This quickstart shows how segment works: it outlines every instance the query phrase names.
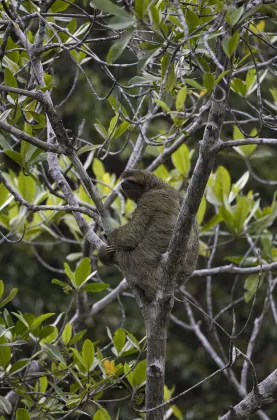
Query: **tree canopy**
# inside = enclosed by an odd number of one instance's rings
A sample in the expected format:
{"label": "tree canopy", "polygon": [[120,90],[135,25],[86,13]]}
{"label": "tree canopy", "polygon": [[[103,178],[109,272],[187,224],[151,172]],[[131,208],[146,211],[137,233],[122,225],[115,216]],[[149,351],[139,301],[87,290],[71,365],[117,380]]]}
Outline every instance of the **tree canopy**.
{"label": "tree canopy", "polygon": [[[277,180],[276,153],[277,68],[276,2],[268,0],[229,1],[217,0],[186,1],[112,0],[55,0],[27,1],[2,0],[0,7],[1,42],[0,195],[0,420],[92,418],[96,420],[145,418],[152,419],[242,419],[251,416],[264,420],[276,417],[277,374],[275,345],[277,319],[275,274],[277,266],[276,223],[277,212],[276,191]],[[169,277],[175,278],[178,259],[187,250],[189,233],[195,217],[199,225],[200,247],[198,266],[189,282],[175,291],[174,308],[167,309],[169,323],[166,370],[161,367],[160,394],[149,402],[146,395],[151,379],[151,364],[145,356],[151,345],[144,335],[148,327],[125,280],[116,268],[103,266],[98,260],[98,250],[116,227],[128,222],[136,205],[121,194],[119,177],[123,169],[145,168],[183,193],[184,200],[167,252],[161,259]],[[166,311],[158,297],[154,307]],[[168,294],[173,297],[174,287],[169,285]]]}

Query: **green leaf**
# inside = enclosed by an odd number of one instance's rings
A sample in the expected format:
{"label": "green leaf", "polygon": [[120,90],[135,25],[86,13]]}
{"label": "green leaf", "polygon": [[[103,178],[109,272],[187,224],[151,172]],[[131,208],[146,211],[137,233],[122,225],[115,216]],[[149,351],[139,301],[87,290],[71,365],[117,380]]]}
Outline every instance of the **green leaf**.
{"label": "green leaf", "polygon": [[185,83],[201,91],[203,90],[203,86],[202,86],[197,82],[193,79],[185,79]]}
{"label": "green leaf", "polygon": [[22,157],[20,153],[13,150],[5,150],[4,153],[11,159],[15,162],[19,164],[23,163],[22,162]]}
{"label": "green leaf", "polygon": [[36,184],[32,177],[30,176],[25,176],[22,171],[21,171],[18,178],[18,189],[21,195],[24,199],[30,203],[32,203],[35,197],[36,189]]}
{"label": "green leaf", "polygon": [[190,171],[191,164],[190,163],[190,156],[188,147],[184,144],[183,144],[171,155],[171,159],[174,166],[179,172],[183,177],[187,178]]}
{"label": "green leaf", "polygon": [[16,411],[16,420],[30,420],[30,417],[27,410],[24,408],[18,408]]}
{"label": "green leaf", "polygon": [[86,339],[84,342],[82,349],[82,357],[87,371],[89,371],[93,363],[94,359],[94,346],[90,339]]}
{"label": "green leaf", "polygon": [[94,126],[97,131],[100,135],[102,137],[105,139],[108,137],[108,133],[104,126],[102,125],[100,121],[98,121],[98,124],[94,124]]}
{"label": "green leaf", "polygon": [[127,19],[131,20],[131,17],[128,12],[124,9],[111,2],[110,0],[92,0],[90,3],[91,6],[100,10],[106,13],[112,14],[119,17],[123,17]]}
{"label": "green leaf", "polygon": [[82,338],[85,334],[87,330],[83,330],[81,331],[72,337],[72,338],[69,343],[69,346],[71,346],[77,342],[82,339]]}
{"label": "green leaf", "polygon": [[222,46],[225,53],[229,58],[234,54],[237,48],[240,41],[240,35],[239,31],[235,31],[232,37],[225,37],[222,42]]}
{"label": "green leaf", "polygon": [[62,333],[62,340],[63,342],[66,346],[69,345],[72,335],[72,326],[70,322],[69,322],[67,323],[66,323],[65,327]]}
{"label": "green leaf", "polygon": [[81,355],[78,351],[78,350],[72,347],[70,347],[70,348],[74,355],[77,362],[78,361],[85,369],[86,367],[86,365]]}
{"label": "green leaf", "polygon": [[68,284],[57,279],[52,279],[51,283],[54,284],[56,284],[62,287],[68,287]]}
{"label": "green leaf", "polygon": [[[51,7],[50,12],[55,13],[65,11],[70,5],[71,4],[66,3],[61,0],[56,0]],[[74,0],[68,0],[71,2]]]}
{"label": "green leaf", "polygon": [[238,78],[232,78],[231,83],[231,87],[234,91],[240,95],[240,96],[245,97],[247,92],[245,82]]}
{"label": "green leaf", "polygon": [[[9,192],[5,186],[3,185],[5,184],[0,184],[0,207],[4,204],[5,204],[8,198]],[[1,298],[1,294],[0,296]]]}
{"label": "green leaf", "polygon": [[136,388],[141,385],[146,381],[146,360],[143,360],[137,364],[133,372],[133,386]]}
{"label": "green leaf", "polygon": [[244,187],[248,181],[249,177],[249,173],[247,170],[242,176],[236,183],[232,185],[231,191],[229,195],[229,200],[228,198],[229,203],[231,203],[237,195]]}
{"label": "green leaf", "polygon": [[177,95],[176,102],[176,110],[179,112],[184,111],[185,104],[187,93],[187,86],[185,86],[179,90]]}
{"label": "green leaf", "polygon": [[237,198],[237,203],[236,208],[234,214],[234,225],[236,232],[236,233],[240,233],[243,231],[244,223],[248,215],[250,210],[250,206],[249,201],[246,197],[242,197],[238,195]]}
{"label": "green leaf", "polygon": [[172,91],[175,86],[176,82],[176,78],[174,65],[173,62],[170,66],[165,85],[165,89],[169,92],[173,92]]}
{"label": "green leaf", "polygon": [[11,350],[9,346],[5,346],[2,344],[8,344],[9,342],[4,335],[3,337],[0,337],[0,366],[1,366],[5,369],[8,365],[11,359]]}
{"label": "green leaf", "polygon": [[[131,369],[129,365],[125,362],[124,365],[124,374],[127,375],[126,377],[128,381],[132,387],[133,388],[134,388],[133,383],[133,371],[131,371]],[[128,373],[129,372],[131,373]]]}
{"label": "green leaf", "polygon": [[81,286],[85,281],[90,274],[91,272],[91,265],[90,258],[86,257],[79,263],[75,272],[75,283],[77,286]]}
{"label": "green leaf", "polygon": [[46,313],[48,314],[43,314],[34,319],[33,323],[31,325],[31,331],[33,331],[39,327],[43,321],[55,315],[55,313]]}
{"label": "green leaf", "polygon": [[4,306],[8,303],[17,295],[18,290],[17,288],[13,288],[10,292],[8,296],[0,302],[0,308],[4,307]]}
{"label": "green leaf", "polygon": [[[13,73],[9,68],[5,68],[4,73],[4,80],[5,86],[10,87],[18,88],[17,82],[13,74]],[[15,93],[11,93],[10,91],[9,95],[15,100],[16,99],[18,95]]]}
{"label": "green leaf", "polygon": [[115,16],[110,19],[108,25],[109,28],[116,30],[120,30],[128,28],[135,23],[130,16],[126,17],[125,15],[123,16]]}
{"label": "green leaf", "polygon": [[121,351],[125,344],[126,340],[126,335],[124,330],[120,328],[116,330],[114,334],[113,341],[118,354],[120,354]]}
{"label": "green leaf", "polygon": [[98,409],[93,418],[93,420],[111,420],[111,419],[107,411],[107,410],[102,407],[101,409]]}
{"label": "green leaf", "polygon": [[216,197],[221,205],[224,201],[224,196],[228,196],[230,191],[231,185],[231,180],[229,172],[222,166],[218,166],[216,173],[215,183],[213,187],[214,192]]}
{"label": "green leaf", "polygon": [[111,285],[104,283],[93,283],[91,284],[87,284],[80,289],[85,292],[89,292],[93,293],[102,291],[109,287]]}
{"label": "green leaf", "polygon": [[128,331],[125,329],[124,330],[127,336],[128,341],[139,351],[140,351],[140,345],[136,338],[135,338],[133,334],[132,334]]}
{"label": "green leaf", "polygon": [[122,37],[122,38],[114,42],[114,43],[109,50],[107,54],[106,60],[108,63],[112,63],[116,61],[121,55],[123,53],[132,37],[134,31],[130,30],[125,33]]}
{"label": "green leaf", "polygon": [[192,10],[187,9],[186,14],[186,20],[189,30],[189,32],[192,32],[198,25],[199,27],[199,18],[196,13],[191,11]]}
{"label": "green leaf", "polygon": [[211,94],[213,90],[215,84],[214,75],[211,73],[210,72],[206,72],[203,76],[203,81],[204,85],[207,90],[208,94]]}
{"label": "green leaf", "polygon": [[145,13],[147,9],[149,4],[150,4],[150,0],[135,0],[135,11],[137,14],[139,18],[143,19]]}
{"label": "green leaf", "polygon": [[4,283],[1,279],[0,281],[0,298],[1,298],[4,292]]}
{"label": "green leaf", "polygon": [[105,169],[103,164],[99,159],[95,158],[93,161],[92,169],[95,176],[98,180],[103,180],[103,179],[105,175]]}
{"label": "green leaf", "polygon": [[[71,271],[71,270],[68,264],[65,261],[64,266],[64,271],[67,276],[68,276],[71,281],[74,287],[75,285],[76,287],[75,277],[75,273]],[[55,282],[56,284],[58,283],[56,282]]]}
{"label": "green leaf", "polygon": [[158,104],[164,111],[169,112],[170,112],[170,109],[166,103],[161,100],[157,99],[154,99],[154,102]]}
{"label": "green leaf", "polygon": [[119,138],[130,126],[131,124],[127,121],[125,121],[121,123],[116,129],[113,135],[113,139],[115,139],[115,140]]}
{"label": "green leaf", "polygon": [[12,406],[7,398],[0,396],[0,412],[4,413],[5,414],[11,414],[12,410]]}
{"label": "green leaf", "polygon": [[237,8],[232,12],[228,14],[229,13],[227,13],[225,18],[228,24],[232,27],[238,22],[242,15],[244,11],[244,6],[242,6]]}
{"label": "green leaf", "polygon": [[7,67],[8,67],[10,71],[14,74],[19,70],[19,68],[18,64],[10,59],[9,59],[7,55],[6,54],[3,58],[3,62],[6,66]]}
{"label": "green leaf", "polygon": [[196,218],[199,226],[202,222],[205,214],[206,208],[206,201],[205,196],[203,196],[201,201],[199,209],[197,213]]}
{"label": "green leaf", "polygon": [[66,364],[66,363],[58,347],[48,343],[44,343],[43,346],[50,354],[52,356],[56,359],[63,363],[65,366]]}
{"label": "green leaf", "polygon": [[[244,293],[244,299],[247,304],[254,296],[256,292],[258,286],[259,280],[259,273],[255,273],[250,275],[246,278],[244,285],[245,292]],[[264,275],[261,275],[261,281],[260,279],[259,289],[263,283]]]}
{"label": "green leaf", "polygon": [[9,370],[9,375],[15,374],[23,369],[30,363],[30,359],[28,359],[24,358],[17,361],[13,364]]}
{"label": "green leaf", "polygon": [[251,88],[252,84],[255,82],[256,78],[256,70],[255,68],[253,69],[248,70],[246,77],[245,83],[247,91]]}

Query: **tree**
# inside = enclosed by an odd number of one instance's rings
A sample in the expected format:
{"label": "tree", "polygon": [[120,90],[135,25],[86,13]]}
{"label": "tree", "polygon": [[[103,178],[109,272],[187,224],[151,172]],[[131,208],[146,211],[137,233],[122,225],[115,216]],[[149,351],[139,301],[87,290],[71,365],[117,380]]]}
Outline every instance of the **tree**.
{"label": "tree", "polygon": [[[44,266],[53,271],[53,267],[41,258],[36,249],[36,238],[47,241],[51,237],[78,245],[78,252],[67,257],[78,262],[75,271],[65,261],[64,272],[70,282],[57,278],[52,281],[72,296],[67,309],[53,324],[42,325],[53,313],[44,313],[38,316],[4,309],[1,320],[0,355],[3,386],[7,392],[0,398],[2,414],[16,418],[65,418],[94,412],[94,419],[111,418],[105,407],[105,391],[112,389],[116,395],[118,383],[129,393],[113,401],[129,398],[138,414],[145,413],[148,420],[183,416],[173,401],[215,375],[223,373],[242,401],[222,417],[239,420],[276,401],[276,369],[260,385],[252,358],[264,318],[272,313],[276,328],[277,314],[274,298],[276,259],[274,222],[277,214],[275,195],[269,190],[260,194],[246,188],[251,179],[265,185],[276,185],[275,174],[265,172],[268,179],[255,172],[255,160],[271,157],[275,145],[277,89],[271,87],[276,77],[275,1],[252,0],[244,2],[202,1],[198,3],[177,1],[148,2],[141,0],[116,4],[108,0],[93,0],[89,5],[65,0],[38,2],[1,3],[3,31],[1,49],[3,82],[0,86],[2,95],[1,144],[4,167],[0,173],[0,192],[2,244],[28,241]],[[118,157],[127,169],[141,165],[181,190],[189,180],[187,191],[167,252],[162,256],[159,293],[153,303],[146,302],[132,289],[144,316],[147,335],[147,369],[143,359],[144,339],[140,342],[127,329],[119,328],[109,335],[116,361],[107,359],[89,338],[84,339],[84,322],[126,291],[128,283],[124,280],[111,290],[105,279],[107,273],[97,263],[96,251],[117,224],[123,223],[134,209],[133,204],[122,197],[116,174],[107,172],[104,162],[111,162]],[[172,391],[164,387],[166,338],[170,319],[196,335],[218,369],[172,399]],[[200,264],[207,266],[195,271],[193,277],[206,277],[206,308],[182,286],[177,300],[182,302],[187,315],[188,324],[172,315],[178,263],[188,247],[189,232],[196,216],[199,224],[201,237]],[[89,121],[81,120],[83,102],[89,104],[83,81],[94,96],[93,104],[105,102],[105,111],[94,124],[92,135],[85,135]],[[222,306],[213,300],[214,275],[230,274],[233,286]],[[57,104],[64,78],[69,76],[60,69],[71,69],[68,63],[75,69],[68,94]],[[226,169],[235,155],[248,168],[240,177]],[[244,300],[248,313],[245,321],[236,321],[236,307]],[[212,347],[208,331],[203,331],[197,320],[199,315],[206,321],[219,350]],[[65,122],[67,104],[79,116],[69,128]],[[227,240],[227,245],[234,243],[239,256],[220,252]],[[109,293],[91,305],[89,295],[106,289]],[[14,287],[0,304],[3,309],[17,295]],[[239,346],[242,334],[253,325],[247,345]],[[228,259],[230,263],[213,267],[216,256]],[[239,359],[243,359],[240,382],[237,377],[236,368]],[[218,318],[229,313],[234,314],[222,325]],[[229,342],[229,353],[222,343],[222,331]],[[248,373],[252,373],[253,391],[249,394]],[[252,315],[258,304],[260,311],[254,322]],[[141,393],[146,381],[145,408]],[[92,119],[98,110],[88,106]],[[133,353],[139,353],[135,361],[127,359]],[[195,164],[192,147],[199,151]],[[244,279],[244,294],[237,286]],[[258,411],[259,418],[269,418],[263,411]],[[110,46],[104,54],[102,44]],[[5,289],[1,282],[1,297]]]}

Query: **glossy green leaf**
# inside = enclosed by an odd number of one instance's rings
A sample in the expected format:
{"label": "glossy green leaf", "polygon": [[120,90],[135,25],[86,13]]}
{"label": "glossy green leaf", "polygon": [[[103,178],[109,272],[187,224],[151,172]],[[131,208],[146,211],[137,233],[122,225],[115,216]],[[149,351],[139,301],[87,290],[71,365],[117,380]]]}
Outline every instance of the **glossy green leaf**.
{"label": "glossy green leaf", "polygon": [[5,369],[8,365],[11,359],[11,349],[9,346],[5,346],[4,344],[8,344],[9,342],[4,335],[3,337],[0,337],[0,366],[1,366]]}
{"label": "glossy green leaf", "polygon": [[231,180],[229,172],[222,166],[218,166],[218,167],[215,174],[216,175],[215,182],[213,188],[216,197],[219,203],[223,203],[224,200],[224,196],[228,196],[230,191],[231,185]]}
{"label": "glossy green leaf", "polygon": [[116,349],[118,353],[119,354],[123,348],[125,344],[126,340],[126,335],[124,330],[120,328],[116,330],[113,337],[113,341]]}
{"label": "glossy green leaf", "polygon": [[85,292],[95,293],[96,292],[100,292],[108,288],[111,285],[104,283],[89,283],[91,284],[87,284],[82,287],[81,290]]}
{"label": "glossy green leaf", "polygon": [[206,208],[206,201],[205,196],[203,196],[201,201],[199,209],[197,213],[196,218],[199,226],[202,222],[205,214]]}
{"label": "glossy green leaf", "polygon": [[186,20],[189,30],[189,32],[192,32],[199,24],[199,18],[196,13],[188,9],[186,12]]}
{"label": "glossy green leaf", "polygon": [[0,396],[0,412],[6,414],[11,414],[12,410],[12,406],[7,398]]}
{"label": "glossy green leaf", "polygon": [[69,343],[69,346],[71,346],[76,343],[80,340],[81,340],[83,336],[84,336],[87,330],[83,330],[73,336]]}
{"label": "glossy green leaf", "polygon": [[241,17],[244,11],[244,6],[242,6],[235,9],[235,10],[230,13],[227,13],[225,18],[228,24],[233,27],[239,20]]}
{"label": "glossy green leaf", "polygon": [[90,3],[91,6],[100,10],[106,13],[109,13],[119,17],[122,17],[131,19],[131,17],[127,11],[109,0],[92,0]]}
{"label": "glossy green leaf", "polygon": [[188,147],[184,144],[183,144],[171,155],[171,159],[174,166],[180,173],[183,177],[187,178],[190,171],[191,164],[190,163],[190,156]]}
{"label": "glossy green leaf", "polygon": [[108,25],[109,28],[116,30],[120,30],[129,28],[131,26],[135,23],[130,16],[123,15],[121,16],[115,16],[110,19]]}
{"label": "glossy green leaf", "polygon": [[207,90],[208,94],[211,94],[213,90],[215,84],[214,75],[211,73],[210,72],[206,72],[203,76],[203,81],[204,85]]}
{"label": "glossy green leaf", "polygon": [[6,187],[5,187],[3,183],[1,183],[0,186],[0,208],[5,202],[6,204],[6,202],[8,198],[9,192]]}
{"label": "glossy green leaf", "polygon": [[127,121],[125,121],[121,123],[116,129],[113,135],[113,139],[117,140],[120,136],[124,134],[126,130],[130,127],[131,124]]}
{"label": "glossy green leaf", "polygon": [[77,286],[81,286],[85,281],[90,274],[91,272],[91,265],[90,258],[86,257],[79,263],[75,272],[75,283]]}
{"label": "glossy green leaf", "polygon": [[249,201],[246,197],[242,197],[238,195],[237,198],[237,203],[234,214],[234,226],[237,233],[241,233],[243,231],[244,223],[248,215],[250,210],[250,206]]}
{"label": "glossy green leaf", "polygon": [[106,139],[108,137],[108,133],[104,126],[103,126],[99,120],[98,119],[98,124],[94,124],[94,126],[95,128],[102,138]]}
{"label": "glossy green leaf", "polygon": [[137,364],[133,372],[133,385],[135,388],[143,384],[146,380],[146,360],[143,360]]}
{"label": "glossy green leaf", "polygon": [[154,102],[158,104],[164,111],[169,112],[170,112],[170,108],[168,106],[164,101],[157,99],[155,99]]}
{"label": "glossy green leaf", "polygon": [[9,375],[11,375],[16,373],[22,370],[30,363],[30,359],[28,359],[24,358],[17,361],[13,364],[9,370]]}
{"label": "glossy green leaf", "polygon": [[108,63],[112,63],[116,61],[122,54],[126,48],[131,39],[133,34],[133,30],[130,30],[125,33],[120,39],[114,42],[114,43],[109,50],[107,54],[106,60]]}
{"label": "glossy green leaf", "polygon": [[111,419],[107,411],[107,410],[102,407],[101,409],[98,409],[93,417],[93,420],[111,420]]}
{"label": "glossy green leaf", "polygon": [[0,298],[1,298],[4,292],[4,283],[1,279],[0,281]]}
{"label": "glossy green leaf", "polygon": [[25,176],[22,171],[21,171],[18,178],[18,188],[21,195],[25,200],[31,203],[34,201],[36,190],[36,184],[32,177],[30,176]]}
{"label": "glossy green leaf", "polygon": [[[12,71],[8,68],[6,67],[4,71],[4,80],[5,86],[10,87],[18,88],[17,82],[14,76]],[[16,99],[18,95],[15,93],[13,93],[9,92],[9,94],[14,100]]]}
{"label": "glossy green leaf", "polygon": [[39,327],[45,319],[46,320],[56,314],[54,313],[46,313],[48,314],[43,314],[34,319],[34,320],[30,327],[31,331],[33,331]]}
{"label": "glossy green leaf", "polygon": [[105,175],[105,169],[103,164],[99,159],[95,158],[93,161],[92,169],[95,176],[98,180],[103,180],[103,179]]}
{"label": "glossy green leaf", "polygon": [[30,416],[28,412],[25,408],[18,408],[16,411],[16,420],[30,420]]}
{"label": "glossy green leaf", "polygon": [[135,10],[139,18],[143,19],[145,13],[147,9],[149,4],[150,4],[150,0],[135,0]]}
{"label": "glossy green leaf", "polygon": [[66,363],[58,347],[55,345],[48,343],[44,343],[43,346],[54,359],[58,360],[65,365],[66,365]]}
{"label": "glossy green leaf", "polygon": [[235,33],[230,37],[225,37],[222,42],[223,49],[225,53],[228,57],[231,57],[235,52],[237,48],[240,41],[240,35],[239,31],[235,31]]}
{"label": "glossy green leaf", "polygon": [[83,360],[87,371],[89,371],[93,363],[94,359],[94,346],[90,339],[86,339],[84,342],[82,349],[82,358]]}
{"label": "glossy green leaf", "polygon": [[185,79],[186,84],[187,84],[201,91],[203,90],[203,86],[200,85],[196,80],[192,79]]}
{"label": "glossy green leaf", "polygon": [[[244,288],[245,290],[244,295],[244,299],[246,303],[250,302],[254,296],[256,292],[258,287],[260,288],[263,282],[264,275],[261,275],[260,282],[259,281],[260,274],[259,273],[255,273],[250,275],[246,278],[246,279],[244,283]],[[259,287],[258,285],[259,283]]]}
{"label": "glossy green leaf", "polygon": [[17,294],[18,290],[17,288],[13,288],[10,292],[8,296],[0,302],[0,308],[2,308],[10,302]]}
{"label": "glossy green leaf", "polygon": [[72,335],[72,324],[69,322],[67,322],[64,329],[63,330],[62,335],[62,339],[63,343],[67,346],[70,342]]}
{"label": "glossy green leaf", "polygon": [[[65,273],[69,278],[74,286],[76,285],[75,277],[75,273],[71,271],[71,270],[68,264],[65,261],[64,266],[64,271]],[[57,282],[56,283],[57,285]]]}
{"label": "glossy green leaf", "polygon": [[177,95],[176,102],[176,110],[179,112],[184,111],[186,98],[187,96],[187,86],[185,86],[179,90]]}
{"label": "glossy green leaf", "polygon": [[69,4],[71,2],[74,0],[70,0],[68,1],[70,2],[68,3],[61,1],[63,0],[56,0],[51,7],[50,12],[55,13],[64,11],[71,5]]}

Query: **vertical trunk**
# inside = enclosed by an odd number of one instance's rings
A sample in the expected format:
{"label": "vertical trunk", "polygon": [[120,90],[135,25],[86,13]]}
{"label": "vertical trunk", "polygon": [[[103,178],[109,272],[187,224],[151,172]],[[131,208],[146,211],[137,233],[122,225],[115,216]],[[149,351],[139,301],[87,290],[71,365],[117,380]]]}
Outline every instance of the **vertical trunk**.
{"label": "vertical trunk", "polygon": [[[167,335],[167,329],[174,300],[172,296],[168,295],[160,299],[152,302],[144,306],[143,313],[145,319],[147,338],[147,368],[146,391],[146,403],[145,408],[150,409],[162,404],[163,402],[165,374],[166,345]],[[147,413],[145,419],[148,420],[163,420],[165,407],[162,407],[158,409]]]}

